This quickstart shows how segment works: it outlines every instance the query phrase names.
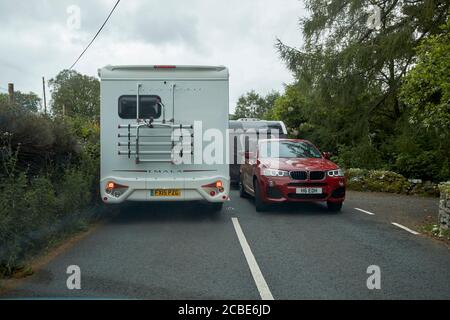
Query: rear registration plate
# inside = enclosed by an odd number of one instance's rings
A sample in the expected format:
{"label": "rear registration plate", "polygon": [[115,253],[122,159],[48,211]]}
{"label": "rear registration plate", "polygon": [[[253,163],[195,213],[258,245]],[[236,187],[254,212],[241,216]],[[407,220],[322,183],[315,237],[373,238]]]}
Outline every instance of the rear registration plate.
{"label": "rear registration plate", "polygon": [[296,193],[299,194],[322,194],[322,188],[304,187],[302,188],[296,188]]}
{"label": "rear registration plate", "polygon": [[181,196],[181,190],[179,189],[153,189],[155,190],[151,190],[151,196],[158,197],[177,197]]}

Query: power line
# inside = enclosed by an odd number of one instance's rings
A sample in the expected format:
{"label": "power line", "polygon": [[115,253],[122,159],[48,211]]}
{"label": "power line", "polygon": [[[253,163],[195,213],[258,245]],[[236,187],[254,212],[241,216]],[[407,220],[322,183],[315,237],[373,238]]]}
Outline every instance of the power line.
{"label": "power line", "polygon": [[100,28],[91,41],[72,65],[69,69],[70,70],[72,69],[81,58],[95,40],[106,24],[112,14],[121,0],[118,0],[114,6],[104,22]]}

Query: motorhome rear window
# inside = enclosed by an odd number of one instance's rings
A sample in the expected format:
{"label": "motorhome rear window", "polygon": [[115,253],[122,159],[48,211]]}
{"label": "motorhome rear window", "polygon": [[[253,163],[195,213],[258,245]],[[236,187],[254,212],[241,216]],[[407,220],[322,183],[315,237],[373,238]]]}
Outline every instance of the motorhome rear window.
{"label": "motorhome rear window", "polygon": [[[151,95],[140,95],[139,98],[139,119],[159,118],[161,115],[161,106],[159,103],[161,100],[159,96]],[[136,119],[136,95],[124,95],[119,97],[118,104],[118,113],[120,118],[127,119]]]}

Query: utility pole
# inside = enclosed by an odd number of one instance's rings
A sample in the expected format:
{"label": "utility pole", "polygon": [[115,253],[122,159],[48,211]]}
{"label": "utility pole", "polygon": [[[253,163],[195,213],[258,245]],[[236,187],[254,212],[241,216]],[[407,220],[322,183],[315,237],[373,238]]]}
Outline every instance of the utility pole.
{"label": "utility pole", "polygon": [[46,116],[47,112],[46,96],[45,82],[45,79],[46,78],[42,77],[43,89],[43,93],[44,109],[44,113]]}
{"label": "utility pole", "polygon": [[8,89],[9,99],[9,103],[12,104],[14,103],[14,84],[12,83],[8,83]]}

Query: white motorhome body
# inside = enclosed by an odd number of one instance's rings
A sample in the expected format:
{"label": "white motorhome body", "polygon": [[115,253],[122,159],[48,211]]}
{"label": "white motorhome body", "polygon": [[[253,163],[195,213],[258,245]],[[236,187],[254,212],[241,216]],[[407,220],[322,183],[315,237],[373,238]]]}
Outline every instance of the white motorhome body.
{"label": "white motorhome body", "polygon": [[[219,66],[107,66],[99,70],[99,76],[101,80],[101,174],[100,187],[102,200],[106,203],[119,203],[125,201],[180,201],[205,200],[219,205],[228,199],[229,189],[229,167],[225,161],[206,162],[202,156],[209,142],[203,142],[203,133],[209,129],[226,137],[228,124],[229,86],[228,80],[229,76],[227,68]],[[226,147],[225,140],[221,147]],[[180,158],[185,160],[180,164]]]}
{"label": "white motorhome body", "polygon": [[239,118],[241,119],[229,121],[230,136],[229,139],[229,149],[231,161],[230,166],[230,178],[231,183],[238,183],[240,178],[240,164],[244,163],[245,160],[242,152],[246,151],[250,151],[250,145],[256,146],[259,139],[276,138],[287,138],[288,134],[287,129],[283,121],[270,121],[253,118]]}

